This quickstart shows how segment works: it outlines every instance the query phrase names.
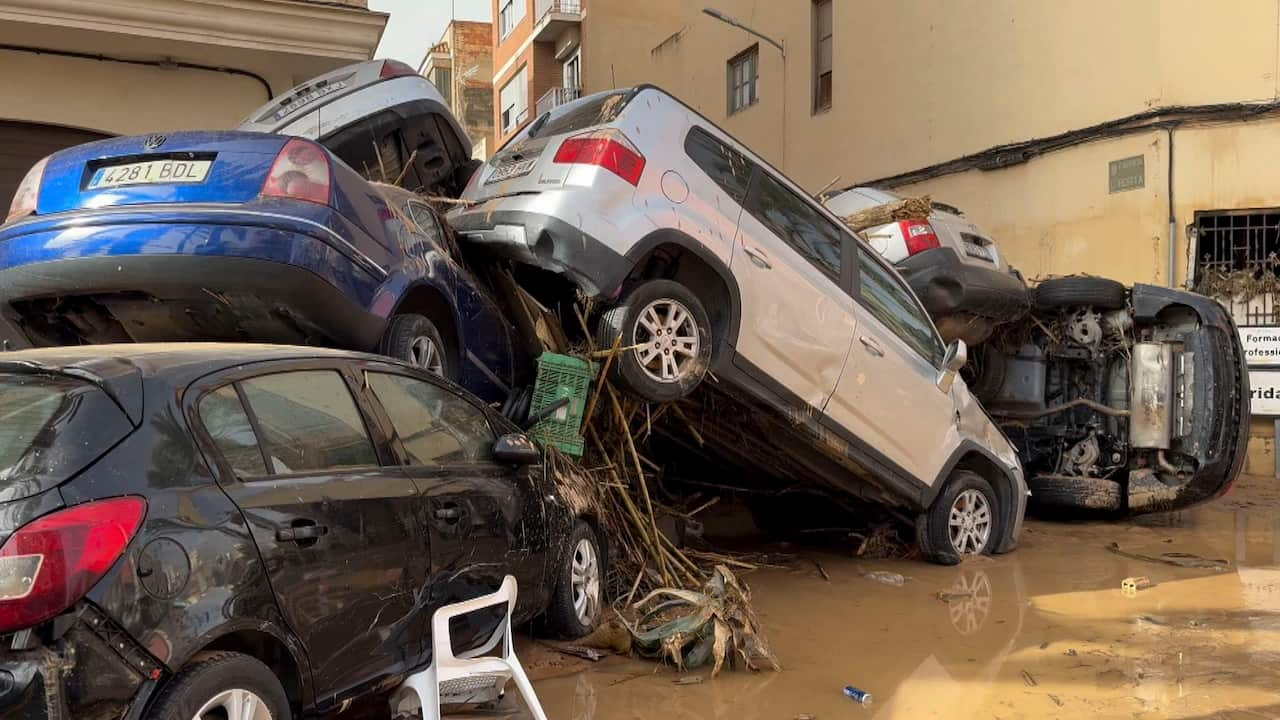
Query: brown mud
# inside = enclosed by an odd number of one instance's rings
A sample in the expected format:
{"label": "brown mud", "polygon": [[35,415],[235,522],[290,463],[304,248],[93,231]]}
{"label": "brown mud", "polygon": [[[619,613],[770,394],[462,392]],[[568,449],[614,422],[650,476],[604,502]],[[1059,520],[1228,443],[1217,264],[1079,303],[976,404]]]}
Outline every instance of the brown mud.
{"label": "brown mud", "polygon": [[[561,720],[724,718],[730,720],[873,717],[878,718],[1280,718],[1280,480],[1244,477],[1227,497],[1200,508],[1117,523],[1028,522],[1019,549],[1010,555],[974,560],[949,569],[916,561],[860,560],[836,548],[790,548],[798,555],[790,568],[746,572],[760,620],[784,669],[780,672],[725,671],[717,679],[678,685],[675,669],[616,656],[594,663],[561,655],[543,646],[529,647],[524,657],[548,717]],[[1178,566],[1142,561],[1106,550],[1113,541],[1130,553],[1152,557],[1178,552],[1230,562],[1228,568]],[[847,684],[873,693],[873,704],[859,707],[841,694]],[[1153,585],[1126,598],[1120,582],[1136,575],[1148,577]],[[875,570],[906,576],[902,586],[886,585],[864,577]],[[709,676],[705,668],[682,675]]]}

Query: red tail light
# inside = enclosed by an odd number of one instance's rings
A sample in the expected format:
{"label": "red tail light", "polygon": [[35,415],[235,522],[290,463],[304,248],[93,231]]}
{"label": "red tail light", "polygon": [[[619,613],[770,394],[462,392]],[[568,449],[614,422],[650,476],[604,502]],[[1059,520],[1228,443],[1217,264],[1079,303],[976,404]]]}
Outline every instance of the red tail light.
{"label": "red tail light", "polygon": [[394,60],[385,60],[380,72],[380,79],[386,79],[405,76],[417,75],[413,68],[403,62]]}
{"label": "red tail light", "polygon": [[292,138],[286,143],[277,156],[262,190],[262,196],[297,199],[322,204],[329,204],[331,191],[331,170],[328,157],[320,146],[300,138]]}
{"label": "red tail light", "polygon": [[904,220],[898,222],[906,244],[908,255],[914,255],[927,250],[941,247],[939,239],[931,225],[927,221],[919,220]]}
{"label": "red tail light", "polygon": [[0,548],[0,634],[27,628],[56,616],[80,600],[106,573],[122,555],[146,515],[146,502],[138,497],[121,497],[79,505],[41,517],[17,530]]}
{"label": "red tail light", "polygon": [[11,202],[11,206],[5,221],[5,223],[35,213],[44,170],[49,158],[47,156],[35,164],[22,179]]}
{"label": "red tail light", "polygon": [[583,164],[599,166],[612,172],[634,186],[638,185],[646,161],[635,146],[617,129],[604,129],[586,133],[569,138],[562,143],[553,160],[557,164]]}

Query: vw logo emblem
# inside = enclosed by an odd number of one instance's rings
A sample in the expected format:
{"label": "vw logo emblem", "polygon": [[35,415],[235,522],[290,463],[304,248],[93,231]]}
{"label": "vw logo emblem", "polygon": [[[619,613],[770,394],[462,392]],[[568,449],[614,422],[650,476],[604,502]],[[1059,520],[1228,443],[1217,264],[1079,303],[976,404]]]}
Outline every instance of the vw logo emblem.
{"label": "vw logo emblem", "polygon": [[167,139],[165,135],[157,135],[149,135],[144,141],[143,146],[144,150],[154,150],[161,146]]}

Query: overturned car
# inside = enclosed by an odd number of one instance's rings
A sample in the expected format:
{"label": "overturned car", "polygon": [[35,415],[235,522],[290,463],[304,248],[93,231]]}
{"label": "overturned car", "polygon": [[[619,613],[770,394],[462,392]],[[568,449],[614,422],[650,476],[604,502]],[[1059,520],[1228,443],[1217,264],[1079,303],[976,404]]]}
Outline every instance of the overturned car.
{"label": "overturned car", "polygon": [[1047,279],[1034,289],[1032,309],[1027,317],[1004,327],[973,353],[967,373],[970,387],[1017,447],[1027,473],[1033,506],[1142,513],[1176,509],[1221,496],[1240,473],[1246,451],[1249,410],[1248,378],[1239,338],[1229,313],[1213,299],[1187,292],[1141,284],[1128,288],[1111,280],[1089,277]]}

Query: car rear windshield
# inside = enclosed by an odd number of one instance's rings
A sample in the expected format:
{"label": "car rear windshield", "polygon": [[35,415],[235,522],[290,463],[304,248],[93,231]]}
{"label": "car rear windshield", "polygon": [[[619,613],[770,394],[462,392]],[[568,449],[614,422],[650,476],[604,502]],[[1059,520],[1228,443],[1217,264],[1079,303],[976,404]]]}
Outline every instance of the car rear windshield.
{"label": "car rear windshield", "polygon": [[29,496],[51,488],[72,477],[126,435],[132,427],[124,413],[108,395],[91,383],[68,376],[14,373],[0,373],[0,502]]}
{"label": "car rear windshield", "polygon": [[611,123],[621,114],[634,94],[634,90],[620,90],[591,96],[550,111],[550,115],[540,126],[536,122],[530,125],[530,130],[536,130],[532,136],[539,137],[566,134],[596,126]]}

